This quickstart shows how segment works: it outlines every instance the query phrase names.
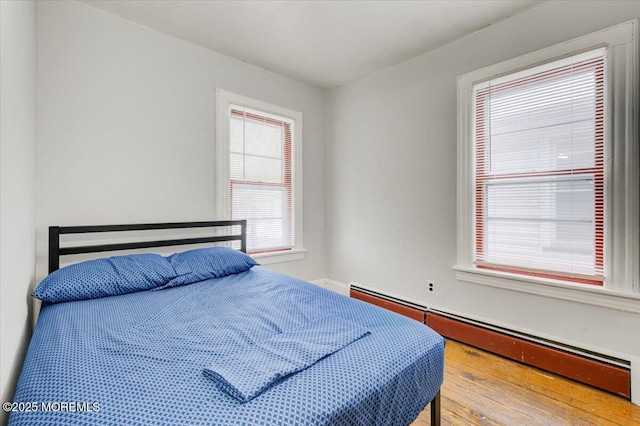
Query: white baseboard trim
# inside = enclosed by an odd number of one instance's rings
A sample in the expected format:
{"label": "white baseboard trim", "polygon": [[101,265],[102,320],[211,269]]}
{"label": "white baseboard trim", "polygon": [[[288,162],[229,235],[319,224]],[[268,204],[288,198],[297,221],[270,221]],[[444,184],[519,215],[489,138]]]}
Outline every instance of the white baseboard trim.
{"label": "white baseboard trim", "polygon": [[391,299],[395,299],[415,305],[418,307],[423,307],[426,311],[428,307],[425,303],[415,299],[410,298],[393,293],[386,291],[381,290],[376,288],[352,281],[349,284],[350,288],[352,286],[359,287],[365,290],[381,295],[390,297]]}
{"label": "white baseboard trim", "polygon": [[310,282],[319,286],[338,293],[349,297],[350,289],[350,285],[326,278],[321,278],[314,280],[310,281]]}
{"label": "white baseboard trim", "polygon": [[640,407],[640,357],[635,357],[630,360],[631,368],[631,402],[636,405]]}

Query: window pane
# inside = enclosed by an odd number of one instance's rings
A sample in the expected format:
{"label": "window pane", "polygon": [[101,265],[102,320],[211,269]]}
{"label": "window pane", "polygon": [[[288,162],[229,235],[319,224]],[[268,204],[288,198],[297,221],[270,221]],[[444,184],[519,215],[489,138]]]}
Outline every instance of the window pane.
{"label": "window pane", "polygon": [[283,124],[279,125],[257,121],[248,117],[232,115],[230,122],[230,128],[231,140],[230,151],[235,152],[281,159],[283,147]]}
{"label": "window pane", "polygon": [[544,220],[571,220],[593,222],[594,216],[594,209],[593,205],[594,193],[593,176],[586,175],[581,177],[565,178],[533,178],[529,181],[518,179],[503,179],[486,183],[486,202],[487,220],[502,218],[513,219],[534,218]]}
{"label": "window pane", "polygon": [[491,115],[491,134],[504,134],[534,128],[546,127],[573,121],[588,120],[593,118],[594,111],[595,85],[595,74],[592,68],[581,72],[568,74],[527,84],[523,84],[510,89],[492,93],[490,105]]}
{"label": "window pane", "polygon": [[281,219],[255,219],[247,223],[247,236],[248,244],[252,251],[256,251],[280,248],[286,248],[291,246],[287,243],[284,237],[285,231],[285,225]]}
{"label": "window pane", "polygon": [[512,180],[504,180],[487,184],[485,252],[484,262],[546,270],[552,270],[570,273],[595,274],[594,244],[594,209],[593,205],[594,193],[593,177],[581,177],[570,180],[565,178],[537,179],[531,182]]}
{"label": "window pane", "polygon": [[490,237],[487,242],[486,257],[485,261],[493,264],[513,266],[535,270],[546,270],[587,275],[595,275],[592,239],[593,239],[593,225],[588,223],[543,223],[533,220],[514,221],[506,220],[495,220],[487,222],[487,233]]}
{"label": "window pane", "polygon": [[492,136],[490,147],[490,161],[489,165],[491,174],[503,174],[557,170],[563,170],[592,167],[594,163],[594,124],[593,120],[574,123],[567,123],[545,128],[532,129],[515,133]]}
{"label": "window pane", "polygon": [[283,164],[282,160],[248,155],[243,155],[238,153],[230,152],[230,176],[232,180],[239,180],[250,181],[260,183],[283,183]]}
{"label": "window pane", "polygon": [[273,158],[282,159],[283,130],[281,126],[250,120],[245,120],[246,141],[245,152],[250,155],[264,156]]}
{"label": "window pane", "polygon": [[292,239],[288,232],[287,204],[285,188],[242,184],[232,184],[232,219],[248,219],[248,246],[252,251],[270,248],[291,247]]}
{"label": "window pane", "polygon": [[244,155],[245,165],[245,173],[244,180],[258,182],[279,183],[283,183],[283,172],[282,170],[283,164],[282,160],[248,155]]}
{"label": "window pane", "polygon": [[490,141],[488,145],[490,173],[536,172],[562,169],[592,167],[594,163],[595,118],[596,96],[595,73],[592,69],[520,87],[491,95],[488,100]]}
{"label": "window pane", "polygon": [[231,136],[230,147],[230,173],[231,179],[268,183],[283,183],[283,155],[284,151],[283,124],[278,125],[259,121],[247,116],[232,115],[230,122],[230,132]]}
{"label": "window pane", "polygon": [[240,153],[244,153],[244,120],[241,118],[235,116],[231,116],[230,123],[230,152]]}
{"label": "window pane", "polygon": [[244,157],[242,154],[231,152],[230,155],[230,176],[231,180],[244,180],[245,166]]}

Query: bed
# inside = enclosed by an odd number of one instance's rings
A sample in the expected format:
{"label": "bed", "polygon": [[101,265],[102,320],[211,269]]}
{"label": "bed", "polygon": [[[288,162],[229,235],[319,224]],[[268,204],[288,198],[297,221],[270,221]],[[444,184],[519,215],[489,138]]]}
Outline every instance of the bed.
{"label": "bed", "polygon": [[[227,221],[132,225],[65,227],[50,227],[50,273],[36,291],[39,298],[45,299],[31,340],[15,394],[8,425],[409,425],[431,401],[431,424],[440,424],[439,391],[443,378],[444,339],[425,325],[394,313],[253,264],[246,254],[246,221]],[[240,229],[240,233],[203,237],[67,247],[60,247],[60,234],[213,227],[226,230]],[[59,256],[63,255],[230,241],[239,244],[240,251],[222,247],[190,250],[167,257],[156,255],[131,255],[98,259],[59,269]],[[126,281],[106,291],[97,288],[114,267],[125,271]],[[106,268],[95,273],[93,263]]]}

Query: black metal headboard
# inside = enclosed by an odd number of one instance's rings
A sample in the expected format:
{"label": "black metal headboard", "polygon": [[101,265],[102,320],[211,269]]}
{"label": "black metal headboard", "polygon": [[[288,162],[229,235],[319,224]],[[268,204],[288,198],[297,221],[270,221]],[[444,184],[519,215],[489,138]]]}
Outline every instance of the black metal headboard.
{"label": "black metal headboard", "polygon": [[[168,223],[110,225],[84,226],[71,226],[65,227],[55,226],[49,227],[49,273],[59,269],[60,256],[89,253],[147,248],[197,244],[216,242],[241,241],[241,251],[246,252],[246,240],[247,220],[232,220],[227,221],[184,222]],[[240,234],[177,239],[109,244],[66,247],[60,247],[60,234],[77,234],[150,230],[158,230],[215,227],[237,226],[241,227]]]}

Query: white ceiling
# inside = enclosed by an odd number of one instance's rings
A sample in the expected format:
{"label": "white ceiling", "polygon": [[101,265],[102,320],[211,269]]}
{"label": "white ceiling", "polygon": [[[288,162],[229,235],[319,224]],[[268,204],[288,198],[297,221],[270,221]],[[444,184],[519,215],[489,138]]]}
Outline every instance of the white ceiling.
{"label": "white ceiling", "polygon": [[538,4],[540,0],[359,1],[284,1],[136,0],[82,0],[87,4],[148,27],[291,78],[322,88],[336,87],[436,48]]}

